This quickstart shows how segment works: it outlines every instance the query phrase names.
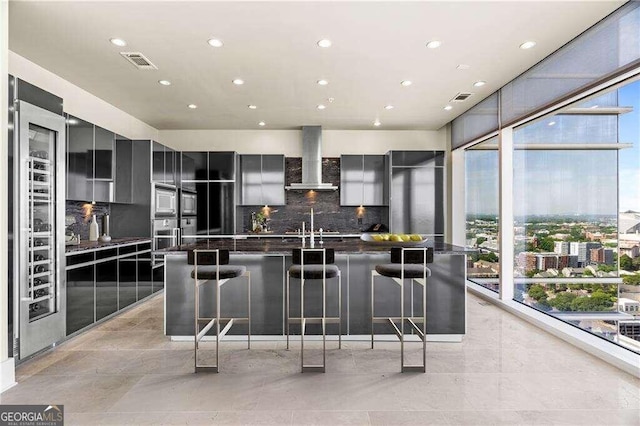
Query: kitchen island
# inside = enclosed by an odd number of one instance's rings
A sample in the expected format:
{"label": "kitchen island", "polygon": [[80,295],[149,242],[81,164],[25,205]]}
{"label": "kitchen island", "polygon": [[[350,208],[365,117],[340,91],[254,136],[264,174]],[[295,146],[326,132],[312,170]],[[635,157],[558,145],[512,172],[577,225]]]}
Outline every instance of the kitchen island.
{"label": "kitchen island", "polygon": [[[194,335],[194,283],[191,277],[193,266],[187,263],[187,251],[194,249],[230,249],[230,264],[244,265],[251,274],[251,299],[252,335],[281,336],[285,333],[285,301],[286,273],[291,264],[292,249],[301,247],[301,239],[294,236],[271,236],[267,238],[242,236],[211,239],[194,244],[182,245],[162,250],[154,254],[165,256],[165,334],[176,338]],[[434,248],[434,262],[428,265],[432,272],[427,284],[427,338],[432,341],[461,341],[466,329],[466,293],[465,289],[467,249],[449,244],[429,241],[425,244]],[[371,272],[377,264],[388,263],[390,246],[367,243],[355,237],[324,238],[324,247],[335,249],[336,264],[342,272],[342,329],[344,335],[370,335],[371,295]],[[385,315],[398,316],[400,299],[398,286],[386,277],[377,277],[375,304],[376,316]],[[222,316],[246,316],[246,285],[231,285],[222,287]],[[320,313],[320,287],[308,283],[305,287],[305,314],[312,315]],[[422,298],[421,287],[416,285],[406,289],[405,312],[419,312]],[[337,316],[338,304],[336,280],[327,280],[327,316]],[[201,288],[201,314],[214,314],[215,296],[212,285],[209,290]],[[299,283],[292,279],[290,290],[291,317],[299,314]],[[393,334],[392,329],[376,323],[375,334]],[[246,326],[237,325],[228,334],[247,334]],[[337,325],[328,327],[327,334],[337,334]],[[291,333],[296,335],[299,331],[292,324]],[[309,327],[308,334],[320,331]],[[316,239],[316,248],[321,247]]]}

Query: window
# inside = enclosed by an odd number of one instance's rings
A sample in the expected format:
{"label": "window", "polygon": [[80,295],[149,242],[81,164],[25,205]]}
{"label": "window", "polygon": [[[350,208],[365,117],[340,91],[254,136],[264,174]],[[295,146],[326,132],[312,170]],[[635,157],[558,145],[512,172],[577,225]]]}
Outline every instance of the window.
{"label": "window", "polygon": [[499,253],[498,242],[499,190],[498,183],[499,159],[497,138],[493,138],[468,148],[465,152],[466,208],[466,245],[477,250],[474,254],[468,256],[467,275],[468,279],[495,291],[499,291]]}

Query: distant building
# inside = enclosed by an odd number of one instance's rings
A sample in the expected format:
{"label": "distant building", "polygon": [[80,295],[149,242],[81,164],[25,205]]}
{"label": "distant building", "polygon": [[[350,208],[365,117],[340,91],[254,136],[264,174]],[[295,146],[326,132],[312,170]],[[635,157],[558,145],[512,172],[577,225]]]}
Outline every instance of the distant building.
{"label": "distant building", "polygon": [[633,259],[639,256],[640,254],[640,248],[638,245],[632,244],[627,244],[629,243],[624,244],[620,243],[619,250],[620,256],[625,255]]}
{"label": "distant building", "polygon": [[568,255],[569,253],[569,242],[561,241],[556,241],[554,244],[554,252],[558,254],[564,255]]}
{"label": "distant building", "polygon": [[545,271],[551,269],[562,269],[568,267],[570,263],[570,255],[560,255],[556,253],[536,253],[536,267],[538,270]]}
{"label": "distant building", "polygon": [[601,248],[594,248],[590,250],[590,262],[599,264],[614,265],[614,253],[612,249],[600,247]]}
{"label": "distant building", "polygon": [[633,315],[640,315],[640,301],[635,300],[626,298],[618,298],[618,311],[626,313]]}
{"label": "distant building", "polygon": [[530,252],[522,252],[517,254],[516,262],[517,266],[527,271],[536,269],[536,253]]}
{"label": "distant building", "polygon": [[620,233],[625,234],[634,234],[640,232],[640,213],[632,212],[625,212],[619,214],[619,219],[618,226]]}
{"label": "distant building", "polygon": [[590,250],[592,249],[601,247],[601,244],[596,242],[570,242],[569,255],[576,255],[577,257],[578,266],[581,267],[586,266],[590,259]]}

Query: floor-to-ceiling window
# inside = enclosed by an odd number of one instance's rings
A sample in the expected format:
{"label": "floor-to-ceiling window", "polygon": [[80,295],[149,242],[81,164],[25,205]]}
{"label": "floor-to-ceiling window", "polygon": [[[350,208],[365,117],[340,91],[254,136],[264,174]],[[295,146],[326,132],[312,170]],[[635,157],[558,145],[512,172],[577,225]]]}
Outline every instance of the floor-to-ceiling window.
{"label": "floor-to-ceiling window", "polygon": [[499,199],[498,195],[499,185],[498,171],[499,167],[499,158],[497,138],[493,138],[474,145],[465,151],[466,223],[466,246],[477,250],[468,256],[467,277],[474,282],[495,291],[499,291],[499,248],[498,243],[499,209]]}

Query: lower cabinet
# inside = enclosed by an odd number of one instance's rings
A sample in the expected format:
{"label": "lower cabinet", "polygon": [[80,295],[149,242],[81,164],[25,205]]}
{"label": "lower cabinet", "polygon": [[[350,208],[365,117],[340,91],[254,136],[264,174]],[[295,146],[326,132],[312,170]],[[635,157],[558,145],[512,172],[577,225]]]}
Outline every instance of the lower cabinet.
{"label": "lower cabinet", "polygon": [[67,255],[66,286],[67,299],[66,304],[66,335],[68,336],[141,300],[162,289],[161,282],[154,282],[154,272],[152,268],[150,242],[136,244],[131,244],[115,248],[101,249],[77,253],[73,252]]}
{"label": "lower cabinet", "polygon": [[96,305],[95,309],[96,313],[96,321],[101,319],[117,311],[118,309],[118,260],[111,260],[96,264],[96,271],[95,294]]}
{"label": "lower cabinet", "polygon": [[137,255],[134,254],[129,256],[118,259],[118,285],[119,309],[122,309],[136,302],[137,300]]}
{"label": "lower cabinet", "polygon": [[164,264],[160,265],[153,266],[152,280],[153,278],[153,285],[152,290],[154,293],[164,289],[164,274],[165,268]]}
{"label": "lower cabinet", "polygon": [[67,293],[66,310],[66,334],[69,335],[95,322],[95,295],[94,291],[95,281],[95,265],[89,265],[67,271],[67,282],[66,289]]}

